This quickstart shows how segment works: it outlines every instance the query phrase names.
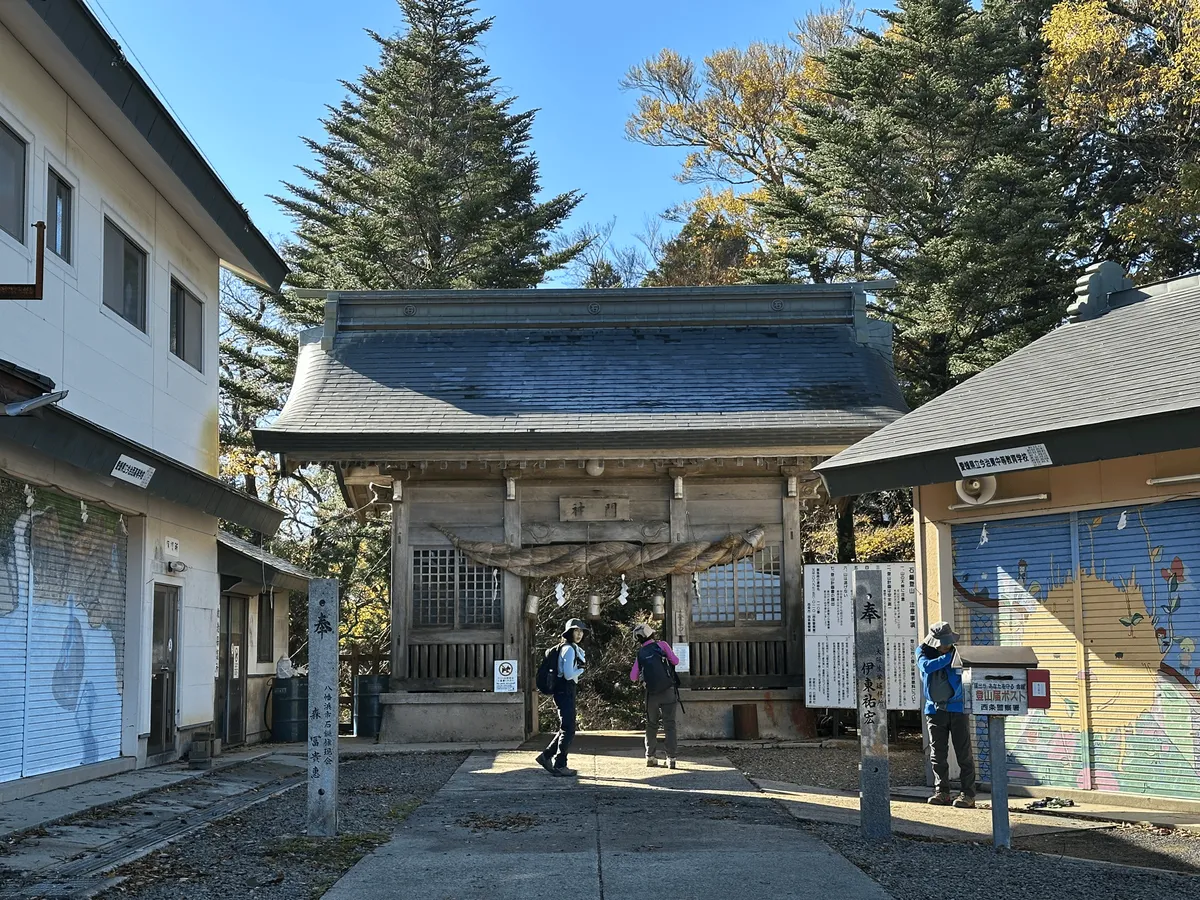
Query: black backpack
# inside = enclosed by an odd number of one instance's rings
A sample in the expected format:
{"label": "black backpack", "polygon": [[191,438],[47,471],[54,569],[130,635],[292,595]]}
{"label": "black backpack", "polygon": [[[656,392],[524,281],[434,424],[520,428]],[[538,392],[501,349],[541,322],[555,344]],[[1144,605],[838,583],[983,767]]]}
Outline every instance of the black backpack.
{"label": "black backpack", "polygon": [[646,644],[639,649],[637,659],[641,679],[646,685],[648,693],[655,694],[678,687],[680,682],[676,673],[658,642],[654,641]]}
{"label": "black backpack", "polygon": [[559,655],[562,644],[547,650],[536,674],[535,684],[539,693],[545,695],[553,695],[558,681],[558,671]]}

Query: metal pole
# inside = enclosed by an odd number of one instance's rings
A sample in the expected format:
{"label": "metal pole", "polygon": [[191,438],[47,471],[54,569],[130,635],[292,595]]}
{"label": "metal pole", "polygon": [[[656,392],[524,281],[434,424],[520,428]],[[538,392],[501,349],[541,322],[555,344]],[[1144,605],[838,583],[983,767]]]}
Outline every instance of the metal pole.
{"label": "metal pole", "polygon": [[855,637],[856,683],[860,745],[860,829],[865,840],[881,842],[891,839],[891,829],[886,690],[883,594],[883,576],[881,571],[858,570],[853,573]]}
{"label": "metal pole", "polygon": [[309,589],[309,740],[306,749],[308,757],[308,781],[307,832],[310,837],[334,837],[337,832],[338,780],[339,661],[339,585],[336,579],[313,579]]}
{"label": "metal pole", "polygon": [[993,841],[996,848],[1011,849],[1011,838],[1008,801],[1008,781],[1005,739],[1005,716],[988,715],[988,727],[991,773],[991,794]]}

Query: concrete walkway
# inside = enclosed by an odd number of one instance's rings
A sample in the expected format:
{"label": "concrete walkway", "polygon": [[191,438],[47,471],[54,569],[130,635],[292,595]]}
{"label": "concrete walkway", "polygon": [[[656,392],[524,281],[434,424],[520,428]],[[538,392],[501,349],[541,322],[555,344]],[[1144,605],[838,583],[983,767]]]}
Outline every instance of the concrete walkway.
{"label": "concrete walkway", "polygon": [[654,893],[680,900],[714,900],[745,896],[854,900],[889,900],[880,886],[828,846],[791,825],[787,816],[723,758],[681,761],[679,769],[647,768],[639,750],[626,742],[619,748],[582,739],[570,762],[581,773],[577,779],[555,778],[535,764],[532,751],[475,751],[437,796],[413,813],[389,843],[361,861],[325,895],[326,900],[372,900],[402,896],[407,900],[561,900],[612,900]]}

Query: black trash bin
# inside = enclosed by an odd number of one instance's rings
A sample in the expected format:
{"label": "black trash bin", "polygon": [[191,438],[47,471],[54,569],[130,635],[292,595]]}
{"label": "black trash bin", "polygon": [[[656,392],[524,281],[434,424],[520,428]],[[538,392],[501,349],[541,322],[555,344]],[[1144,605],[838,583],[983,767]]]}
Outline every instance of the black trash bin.
{"label": "black trash bin", "polygon": [[354,689],[355,707],[355,734],[359,737],[377,737],[380,731],[382,711],[380,695],[388,690],[389,677],[385,675],[361,675],[356,678]]}
{"label": "black trash bin", "polygon": [[273,740],[286,743],[305,742],[308,737],[308,676],[296,676],[288,679],[277,679],[272,689],[272,700],[273,710],[271,731]]}

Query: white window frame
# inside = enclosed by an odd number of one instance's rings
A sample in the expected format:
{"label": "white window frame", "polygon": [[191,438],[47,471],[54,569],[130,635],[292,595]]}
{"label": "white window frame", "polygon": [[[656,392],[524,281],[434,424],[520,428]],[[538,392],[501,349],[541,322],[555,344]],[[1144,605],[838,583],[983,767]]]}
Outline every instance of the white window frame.
{"label": "white window frame", "polygon": [[[208,370],[207,359],[209,351],[208,327],[209,298],[205,293],[197,289],[196,285],[174,264],[169,264],[168,269],[168,288],[166,345],[168,358],[181,369],[202,381],[207,381]],[[172,351],[170,345],[170,325],[173,303],[173,283],[177,283],[196,299],[202,306],[201,321],[202,332],[201,339],[201,367],[197,369]]]}
{"label": "white window frame", "polygon": [[[130,224],[129,220],[107,203],[103,203],[101,208],[100,239],[100,268],[98,282],[97,302],[102,315],[119,324],[130,333],[137,336],[148,344],[153,344],[154,308],[153,298],[155,285],[154,272],[154,257],[151,249],[154,245],[141,231]],[[146,308],[145,331],[140,329],[104,303],[104,230],[105,220],[109,220],[146,255]]]}
{"label": "white window frame", "polygon": [[24,225],[27,232],[24,239],[20,241],[12,236],[4,229],[0,229],[0,241],[21,253],[24,258],[33,261],[35,253],[34,242],[31,238],[35,211],[36,177],[38,153],[35,135],[9,107],[0,103],[0,122],[26,143],[26,157],[24,195]]}
{"label": "white window frame", "polygon": [[[43,175],[42,193],[47,206],[44,217],[47,222],[47,241],[45,259],[62,270],[65,275],[74,280],[78,278],[79,229],[80,219],[80,181],[77,175],[54,154],[45,150],[42,169]],[[51,169],[56,176],[70,187],[72,192],[70,233],[71,241],[71,261],[65,260],[49,248],[49,180]]]}

